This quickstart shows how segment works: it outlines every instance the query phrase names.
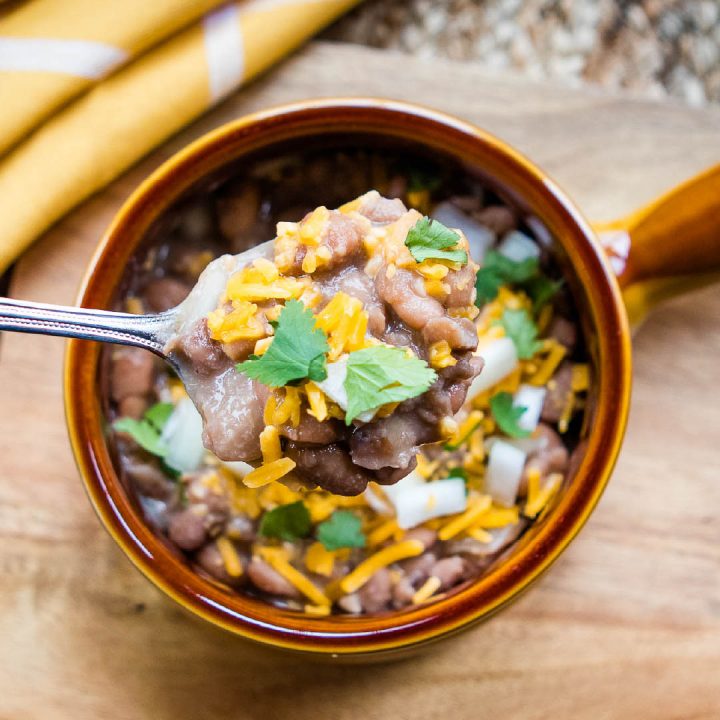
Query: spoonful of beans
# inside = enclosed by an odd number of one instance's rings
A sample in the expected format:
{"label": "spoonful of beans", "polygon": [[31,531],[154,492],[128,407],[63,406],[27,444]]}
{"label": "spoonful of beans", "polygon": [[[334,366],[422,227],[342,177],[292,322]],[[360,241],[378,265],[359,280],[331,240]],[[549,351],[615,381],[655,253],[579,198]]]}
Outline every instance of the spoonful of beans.
{"label": "spoonful of beans", "polygon": [[391,485],[414,469],[419,446],[449,437],[458,427],[454,418],[484,363],[477,353],[476,264],[471,260],[466,236],[405,207],[400,200],[383,198],[374,190],[336,209],[317,208],[298,223],[278,222],[277,238],[238,255],[225,255],[210,262],[185,300],[166,312],[143,315],[49,305],[6,299],[0,300],[0,330],[39,333],[133,346],[152,351],[172,366],[202,418],[204,446],[223,461],[242,461],[257,466],[248,483],[293,482],[347,496],[361,493],[370,481]]}

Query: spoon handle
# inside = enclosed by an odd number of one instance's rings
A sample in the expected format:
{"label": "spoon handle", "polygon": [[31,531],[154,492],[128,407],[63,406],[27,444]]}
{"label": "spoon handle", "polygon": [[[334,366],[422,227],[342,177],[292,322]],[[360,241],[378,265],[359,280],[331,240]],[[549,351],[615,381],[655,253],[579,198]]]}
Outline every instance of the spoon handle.
{"label": "spoon handle", "polygon": [[137,346],[150,350],[164,357],[162,331],[167,329],[172,321],[173,310],[160,314],[137,315],[99,310],[79,308],[0,298],[0,330],[35,333]]}

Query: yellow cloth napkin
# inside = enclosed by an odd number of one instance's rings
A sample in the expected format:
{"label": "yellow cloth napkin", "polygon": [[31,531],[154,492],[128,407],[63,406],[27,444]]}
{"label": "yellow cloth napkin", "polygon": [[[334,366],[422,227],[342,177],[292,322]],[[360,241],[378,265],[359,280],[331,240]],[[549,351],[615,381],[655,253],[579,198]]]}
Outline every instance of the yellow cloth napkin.
{"label": "yellow cloth napkin", "polygon": [[33,0],[20,6],[0,22],[0,154],[22,139],[43,120],[64,104],[80,94],[143,51],[188,25],[225,0],[52,0]]}
{"label": "yellow cloth napkin", "polygon": [[[0,104],[0,138],[9,138],[20,126],[31,127],[49,112],[56,111],[0,159],[0,273],[42,232],[75,205],[104,186],[151,149],[295,47],[360,0],[240,0],[212,10],[199,21],[152,48],[101,81],[81,77],[75,86],[66,79],[78,80],[77,74],[2,69],[17,61],[17,44],[10,43],[10,58],[2,53],[7,21],[15,19],[13,12],[0,22],[0,87],[5,84],[7,75],[20,95],[26,92],[22,79],[27,77],[34,99],[26,103],[27,115],[14,111],[13,129],[4,125],[4,106]],[[161,15],[158,5],[168,11],[193,4],[174,0],[60,0],[64,7],[88,8],[94,3],[115,8],[104,17],[135,25],[135,17],[118,9],[155,5],[152,12],[139,13],[138,20],[145,28],[137,33],[116,31],[102,36],[102,44],[127,43],[121,48],[128,56],[153,43],[159,36],[150,26]],[[84,61],[81,55],[36,46],[36,58],[55,58],[67,70]],[[53,38],[42,15],[30,13],[40,31],[34,36],[26,29],[25,37]],[[63,15],[61,38],[67,38],[73,23]],[[49,0],[34,0],[28,4],[27,13],[36,4],[57,5]],[[75,95],[75,99],[57,111],[58,106]],[[194,3],[206,7],[214,4],[211,0]],[[80,38],[92,37],[87,26]],[[55,86],[53,74],[62,76]]]}

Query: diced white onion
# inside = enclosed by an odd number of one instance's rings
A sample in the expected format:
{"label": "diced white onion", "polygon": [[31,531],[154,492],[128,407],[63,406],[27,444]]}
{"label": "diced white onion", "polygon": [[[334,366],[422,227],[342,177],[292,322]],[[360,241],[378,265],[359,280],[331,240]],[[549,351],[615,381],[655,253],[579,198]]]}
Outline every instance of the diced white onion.
{"label": "diced white onion", "polygon": [[186,398],[178,403],[165,425],[161,437],[169,449],[164,461],[170,466],[180,472],[190,472],[199,468],[203,460],[205,453],[202,437],[203,425],[201,416],[190,399]]}
{"label": "diced white onion", "polygon": [[395,496],[392,500],[396,510],[396,518],[399,527],[405,529],[413,528],[433,518],[464,512],[467,506],[467,500],[464,480],[460,478],[449,478],[441,480],[414,485],[406,488]]}
{"label": "diced white onion", "polygon": [[511,507],[515,504],[521,480],[526,459],[526,453],[509,443],[498,439],[492,446],[489,453],[485,482],[485,488],[496,503],[506,507]]}
{"label": "diced white onion", "polygon": [[467,394],[468,400],[487,390],[499,382],[512,372],[518,365],[517,351],[514,343],[508,336],[497,339],[486,345],[479,348],[475,354],[483,358],[485,363],[480,373],[473,381]]}
{"label": "diced white onion", "polygon": [[391,485],[386,485],[382,486],[382,491],[389,500],[394,503],[395,499],[399,494],[412,487],[425,484],[425,479],[415,470],[414,470],[397,482]]}
{"label": "diced white onion", "polygon": [[342,358],[336,362],[328,363],[326,367],[327,373],[326,379],[316,383],[320,388],[329,398],[340,406],[343,410],[347,409],[348,400],[344,384],[347,374],[347,358]]}
{"label": "diced white onion", "polygon": [[540,254],[540,249],[536,242],[526,235],[518,231],[514,230],[507,233],[497,248],[498,252],[514,262],[521,262],[530,258],[538,258]]}
{"label": "diced white onion", "polygon": [[220,460],[221,465],[235,475],[241,478],[246,477],[244,476],[255,469],[253,466],[248,463],[241,461],[226,461]]}
{"label": "diced white onion", "polygon": [[518,426],[525,431],[532,432],[536,429],[540,418],[546,393],[545,387],[538,387],[526,384],[519,386],[513,400],[513,405],[517,407],[525,407],[526,409],[518,420]]}
{"label": "diced white onion", "polygon": [[146,519],[149,521],[152,526],[163,531],[167,529],[167,518],[168,502],[149,497],[138,492],[138,498]]}
{"label": "diced white onion", "polygon": [[546,447],[548,442],[546,437],[510,438],[495,435],[485,438],[484,445],[487,452],[489,452],[494,444],[499,441],[505,442],[515,447],[529,455],[538,451]]}
{"label": "diced white onion", "polygon": [[463,212],[450,202],[445,201],[437,205],[431,216],[447,227],[461,230],[467,238],[472,259],[479,263],[483,260],[487,251],[494,243],[496,239],[495,235],[492,231]]}
{"label": "diced white onion", "polygon": [[365,500],[370,507],[377,513],[381,515],[394,515],[394,508],[383,498],[368,485],[363,494]]}
{"label": "diced white onion", "polygon": [[[347,375],[347,358],[345,357],[333,363],[328,363],[326,367],[327,372],[327,376],[325,380],[316,383],[327,396],[344,410],[347,410],[348,404],[347,393],[344,386]],[[373,408],[357,415],[357,419],[363,422],[368,422],[372,420],[378,408]]]}
{"label": "diced white onion", "polygon": [[540,246],[547,248],[551,248],[553,244],[553,238],[547,227],[540,219],[535,216],[527,216],[524,221],[532,231],[535,238]]}

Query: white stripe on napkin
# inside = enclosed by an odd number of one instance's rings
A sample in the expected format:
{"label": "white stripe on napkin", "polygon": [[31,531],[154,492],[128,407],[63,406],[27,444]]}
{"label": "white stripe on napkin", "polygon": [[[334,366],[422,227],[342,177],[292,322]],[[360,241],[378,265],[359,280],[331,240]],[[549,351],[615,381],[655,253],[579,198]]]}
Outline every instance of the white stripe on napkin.
{"label": "white stripe on napkin", "polygon": [[209,85],[212,102],[216,102],[228,95],[241,84],[244,73],[244,51],[239,20],[240,16],[238,5],[231,4],[206,15],[203,21],[205,49],[209,72]]}
{"label": "white stripe on napkin", "polygon": [[100,79],[127,60],[128,54],[120,48],[95,41],[47,39],[0,37],[0,71],[35,71],[65,74],[91,79]]}
{"label": "white stripe on napkin", "polygon": [[332,0],[251,0],[243,8],[243,12],[263,11],[296,5],[316,5],[331,4]]}

